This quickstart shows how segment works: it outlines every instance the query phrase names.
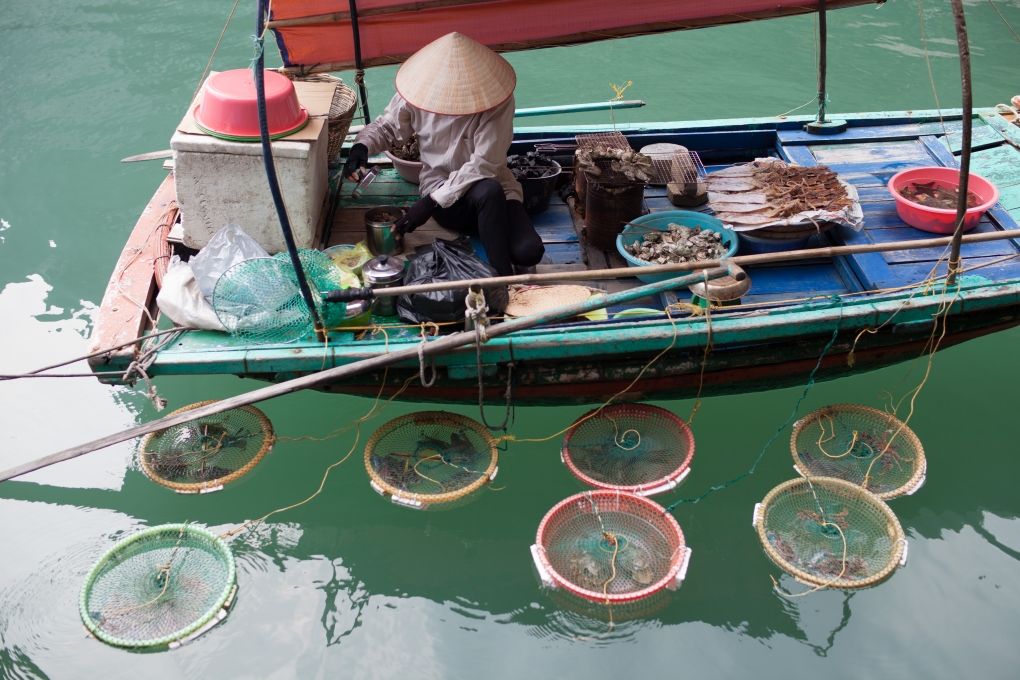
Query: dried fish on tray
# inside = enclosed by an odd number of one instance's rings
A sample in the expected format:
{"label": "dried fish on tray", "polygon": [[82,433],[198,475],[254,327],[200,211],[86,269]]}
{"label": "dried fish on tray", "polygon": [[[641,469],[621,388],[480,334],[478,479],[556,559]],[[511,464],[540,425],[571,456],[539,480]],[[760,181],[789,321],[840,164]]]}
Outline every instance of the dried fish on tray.
{"label": "dried fish on tray", "polygon": [[863,225],[863,214],[856,188],[842,180],[826,166],[806,167],[789,164],[779,159],[763,158],[746,164],[711,173],[707,178],[709,199],[708,206],[714,210],[717,218],[736,231],[754,231],[765,230],[777,238],[794,238],[829,228],[833,224],[840,224],[859,231]]}

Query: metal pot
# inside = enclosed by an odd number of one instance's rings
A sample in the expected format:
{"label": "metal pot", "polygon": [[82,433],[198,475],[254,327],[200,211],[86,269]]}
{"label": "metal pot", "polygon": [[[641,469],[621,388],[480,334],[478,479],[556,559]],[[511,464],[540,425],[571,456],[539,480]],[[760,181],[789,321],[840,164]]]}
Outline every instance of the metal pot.
{"label": "metal pot", "polygon": [[403,252],[404,246],[403,236],[390,230],[397,219],[404,214],[405,209],[397,206],[377,206],[365,212],[366,242],[373,255],[396,255]]}
{"label": "metal pot", "polygon": [[[363,265],[362,270],[362,275],[366,284],[373,289],[378,289],[398,286],[402,284],[404,273],[404,263],[397,258],[384,254],[374,258]],[[373,302],[373,313],[378,316],[396,316],[396,296],[391,296],[376,298]]]}

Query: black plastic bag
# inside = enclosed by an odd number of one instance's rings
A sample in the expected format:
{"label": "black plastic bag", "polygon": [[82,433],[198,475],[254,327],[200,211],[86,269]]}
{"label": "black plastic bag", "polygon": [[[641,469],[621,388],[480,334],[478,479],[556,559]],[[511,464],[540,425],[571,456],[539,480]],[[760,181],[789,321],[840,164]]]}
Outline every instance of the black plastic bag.
{"label": "black plastic bag", "polygon": [[[493,267],[476,256],[472,250],[469,238],[465,236],[454,240],[436,239],[430,251],[422,254],[410,262],[403,280],[404,286],[463,280],[497,277],[497,271]],[[427,322],[446,322],[463,320],[465,316],[467,289],[400,295],[396,304],[399,317],[404,322],[416,324]],[[508,287],[498,285],[484,288],[485,299],[491,315],[502,314],[509,302]]]}

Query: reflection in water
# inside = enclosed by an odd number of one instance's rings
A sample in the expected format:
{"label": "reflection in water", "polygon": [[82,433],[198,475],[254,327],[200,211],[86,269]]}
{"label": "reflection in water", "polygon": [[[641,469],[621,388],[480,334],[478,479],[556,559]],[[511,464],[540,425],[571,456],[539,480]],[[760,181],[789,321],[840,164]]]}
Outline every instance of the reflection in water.
{"label": "reflection in water", "polygon": [[349,571],[343,567],[341,559],[334,559],[331,564],[333,570],[332,577],[328,582],[317,582],[316,587],[325,593],[325,603],[321,620],[326,634],[326,646],[338,644],[358,627],[363,610],[369,603],[370,595],[363,583],[351,576]]}

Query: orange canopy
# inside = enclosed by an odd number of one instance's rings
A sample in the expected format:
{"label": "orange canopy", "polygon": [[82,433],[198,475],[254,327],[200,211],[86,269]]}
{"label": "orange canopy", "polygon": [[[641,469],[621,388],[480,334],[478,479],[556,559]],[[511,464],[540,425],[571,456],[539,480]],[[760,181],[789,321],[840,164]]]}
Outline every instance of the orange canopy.
{"label": "orange canopy", "polygon": [[[818,4],[799,0],[641,0],[629,3],[614,0],[376,0],[356,0],[363,65],[367,67],[399,63],[431,41],[456,30],[498,51],[512,51],[557,45],[576,44],[626,36],[696,28],[815,12]],[[273,0],[269,27],[274,31],[288,72],[344,71],[355,67],[349,0]],[[833,9],[873,3],[877,0],[829,0],[826,7]]]}

